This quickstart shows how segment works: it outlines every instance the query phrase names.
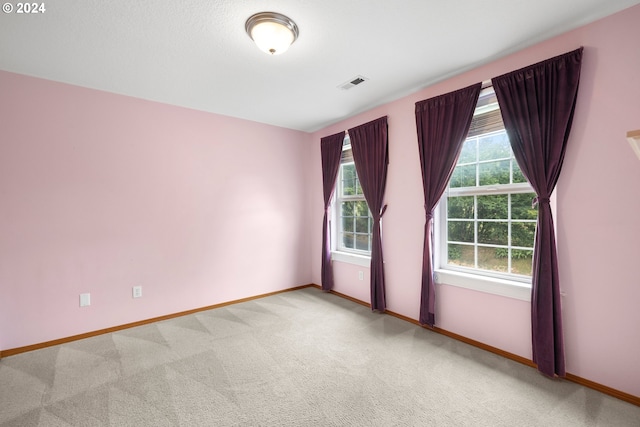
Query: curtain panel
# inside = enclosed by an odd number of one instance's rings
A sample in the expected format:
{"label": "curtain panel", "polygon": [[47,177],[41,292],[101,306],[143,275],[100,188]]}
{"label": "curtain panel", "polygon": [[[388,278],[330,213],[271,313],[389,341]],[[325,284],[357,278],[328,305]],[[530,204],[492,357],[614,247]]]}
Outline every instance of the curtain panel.
{"label": "curtain panel", "polygon": [[419,322],[431,327],[435,326],[435,287],[433,257],[433,217],[434,209],[445,190],[457,162],[460,152],[469,130],[481,88],[481,82],[469,87],[416,103],[415,113],[424,193],[426,221],[424,232],[424,239],[421,296]]}
{"label": "curtain panel", "polygon": [[321,282],[322,290],[328,292],[333,288],[334,281],[331,260],[331,243],[330,239],[331,233],[329,221],[330,213],[331,200],[334,193],[336,180],[339,169],[345,132],[344,132],[321,138],[321,156],[323,180],[324,213],[323,224],[322,254],[321,273]]}
{"label": "curtain panel", "polygon": [[532,273],[532,334],[533,360],[537,365],[540,372],[548,376],[566,376],[565,367],[559,277],[553,219],[549,201],[560,174],[574,114],[579,84],[583,47],[576,50],[492,79],[509,139],[518,164],[537,195],[533,202],[538,204],[538,217],[535,237]]}
{"label": "curtain panel", "polygon": [[373,230],[371,254],[370,281],[371,293],[371,309],[382,312],[386,311],[384,270],[382,248],[381,231],[380,226],[382,217],[386,209],[386,205],[383,205],[386,183],[388,160],[388,137],[387,116],[348,130],[356,171],[366,200],[373,218]]}

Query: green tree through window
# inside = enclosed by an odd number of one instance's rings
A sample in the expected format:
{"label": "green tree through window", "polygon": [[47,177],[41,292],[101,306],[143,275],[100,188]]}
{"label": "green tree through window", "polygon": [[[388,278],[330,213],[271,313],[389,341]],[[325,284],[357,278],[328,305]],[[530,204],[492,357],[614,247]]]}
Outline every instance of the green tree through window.
{"label": "green tree through window", "polygon": [[372,231],[373,221],[359,181],[351,153],[350,141],[347,136],[343,145],[343,152],[338,179],[337,200],[339,226],[337,230],[338,238],[337,250],[365,254],[369,254],[371,250]]}
{"label": "green tree through window", "polygon": [[513,155],[507,135],[502,124],[497,101],[491,90],[480,99],[469,135],[463,146],[442,204],[446,222],[443,244],[444,264],[453,268],[472,269],[480,274],[484,271],[492,273],[523,276],[531,276],[537,209],[531,206],[535,194],[522,173]]}

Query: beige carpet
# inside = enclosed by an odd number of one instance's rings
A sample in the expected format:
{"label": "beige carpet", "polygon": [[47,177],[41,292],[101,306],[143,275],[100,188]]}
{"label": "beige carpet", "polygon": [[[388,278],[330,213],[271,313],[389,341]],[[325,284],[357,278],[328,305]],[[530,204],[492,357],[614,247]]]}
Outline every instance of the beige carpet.
{"label": "beige carpet", "polygon": [[570,382],[549,380],[527,367],[386,315],[372,313],[368,308],[311,287],[106,335],[0,359],[0,426],[631,426],[640,427],[640,408]]}

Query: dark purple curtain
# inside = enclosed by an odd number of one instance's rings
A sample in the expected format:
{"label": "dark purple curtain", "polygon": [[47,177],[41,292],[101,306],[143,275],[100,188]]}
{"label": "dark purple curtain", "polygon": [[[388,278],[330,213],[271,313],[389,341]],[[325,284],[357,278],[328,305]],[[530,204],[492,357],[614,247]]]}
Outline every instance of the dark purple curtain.
{"label": "dark purple curtain", "polygon": [[331,260],[330,229],[329,224],[330,209],[331,199],[334,192],[337,177],[339,169],[345,131],[336,134],[321,138],[321,153],[323,180],[324,212],[323,227],[322,259],[321,268],[321,285],[323,291],[330,291],[333,287],[333,274]]}
{"label": "dark purple curtain", "polygon": [[456,164],[471,123],[481,88],[481,83],[472,86],[416,103],[416,120],[425,204],[426,221],[424,235],[421,299],[419,322],[433,327],[435,323],[435,288],[433,264],[433,211],[445,190]]}
{"label": "dark purple curtain", "polygon": [[559,279],[553,219],[549,199],[559,177],[574,113],[578,89],[583,48],[492,79],[505,125],[515,157],[523,173],[538,196],[533,202],[538,204],[538,217],[535,239],[532,275],[532,330],[533,360],[537,365],[539,371],[548,376],[565,376],[564,352]]}
{"label": "dark purple curtain", "polygon": [[370,273],[371,301],[371,308],[382,312],[386,310],[384,273],[380,221],[387,206],[383,204],[386,182],[388,159],[388,139],[387,116],[348,130],[351,143],[353,156],[357,174],[366,200],[373,218],[373,230]]}

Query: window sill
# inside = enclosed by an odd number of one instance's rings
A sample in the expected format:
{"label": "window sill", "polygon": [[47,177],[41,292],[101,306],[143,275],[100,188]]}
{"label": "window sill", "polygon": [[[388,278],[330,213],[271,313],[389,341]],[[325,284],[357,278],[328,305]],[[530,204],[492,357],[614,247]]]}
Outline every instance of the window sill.
{"label": "window sill", "polygon": [[367,256],[345,252],[333,251],[331,255],[332,261],[336,261],[346,263],[353,264],[369,268],[371,263],[371,257]]}
{"label": "window sill", "polygon": [[438,284],[455,286],[487,293],[530,302],[531,300],[531,289],[530,284],[521,282],[470,274],[451,270],[437,269],[435,273],[435,280]]}

